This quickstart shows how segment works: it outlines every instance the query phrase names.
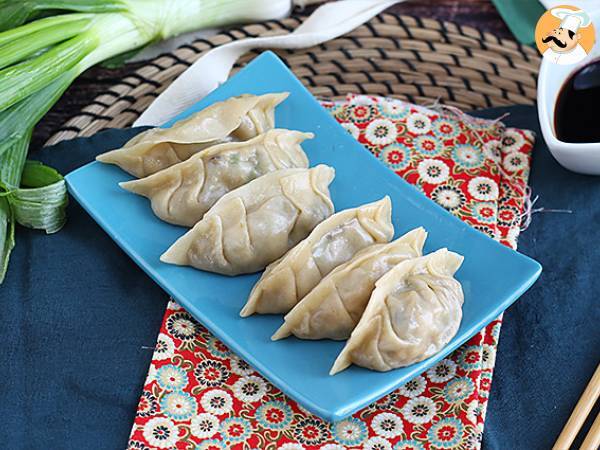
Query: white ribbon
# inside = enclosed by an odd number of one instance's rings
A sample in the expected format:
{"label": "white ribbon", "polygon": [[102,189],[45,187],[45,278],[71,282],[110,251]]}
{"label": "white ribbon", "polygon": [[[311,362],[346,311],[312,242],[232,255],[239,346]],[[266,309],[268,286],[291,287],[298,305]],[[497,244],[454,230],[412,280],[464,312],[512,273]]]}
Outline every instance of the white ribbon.
{"label": "white ribbon", "polygon": [[224,82],[228,77],[233,66],[240,56],[253,49],[280,48],[304,48],[316,45],[345,34],[369,20],[390,6],[405,0],[343,0],[322,5],[296,29],[291,33],[284,35],[243,39],[220,46],[206,53],[177,78],[149,107],[135,122],[133,126],[159,126],[193,105]]}

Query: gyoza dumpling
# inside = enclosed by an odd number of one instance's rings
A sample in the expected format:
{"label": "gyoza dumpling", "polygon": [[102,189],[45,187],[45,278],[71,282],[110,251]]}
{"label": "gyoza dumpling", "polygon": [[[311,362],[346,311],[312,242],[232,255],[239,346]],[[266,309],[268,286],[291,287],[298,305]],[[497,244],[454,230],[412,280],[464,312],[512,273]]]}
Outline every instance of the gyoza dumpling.
{"label": "gyoza dumpling", "polygon": [[402,261],[422,255],[422,250],[427,234],[423,228],[417,228],[392,242],[385,244],[375,244],[360,251],[348,262],[337,267],[328,275],[293,308],[285,317],[285,322],[272,337],[273,341],[292,335],[304,339],[331,339],[340,340],[348,338],[360,319],[366,307],[377,280]]}
{"label": "gyoza dumpling", "polygon": [[256,313],[266,314],[287,313],[329,273],[336,267],[352,258],[360,250],[375,243],[389,242],[395,232],[391,220],[391,200],[386,196],[381,200],[355,208],[342,211],[334,215],[316,227],[307,238],[291,250],[282,258],[269,266],[253,288],[246,304],[239,314],[243,317]]}
{"label": "gyoza dumpling", "polygon": [[463,257],[446,249],[442,249],[425,256],[402,262],[376,282],[376,287],[360,320],[330,371],[331,375],[343,370],[353,363],[357,365],[379,371],[385,371],[419,362],[433,355],[443,348],[457,332],[462,318],[462,306],[464,298],[461,285],[453,276],[462,263]]}
{"label": "gyoza dumpling", "polygon": [[312,138],[313,134],[281,129],[273,129],[245,142],[225,143],[211,147],[194,155],[189,159],[142,179],[120,183],[120,187],[149,198],[154,212],[157,216],[167,222],[190,227],[197,223],[217,200],[227,193],[266,173],[288,168],[308,168],[308,160],[300,145],[306,138]]}
{"label": "gyoza dumpling", "polygon": [[332,214],[334,209],[328,187],[335,175],[334,169],[323,164],[311,169],[284,169],[266,174],[224,195],[193,228],[175,242],[160,258],[163,262],[180,265],[189,265],[199,269],[229,275],[256,272],[281,256],[310,233],[314,227]]}
{"label": "gyoza dumpling", "polygon": [[139,134],[126,143],[124,147],[96,156],[98,161],[117,165],[122,169],[139,178],[150,175],[187,159],[196,153],[210,146],[232,140],[247,140],[274,128],[274,108],[287,97],[289,93],[278,93],[259,96],[247,95],[231,98],[225,101],[216,103],[185,119],[177,122],[171,128],[153,128]]}

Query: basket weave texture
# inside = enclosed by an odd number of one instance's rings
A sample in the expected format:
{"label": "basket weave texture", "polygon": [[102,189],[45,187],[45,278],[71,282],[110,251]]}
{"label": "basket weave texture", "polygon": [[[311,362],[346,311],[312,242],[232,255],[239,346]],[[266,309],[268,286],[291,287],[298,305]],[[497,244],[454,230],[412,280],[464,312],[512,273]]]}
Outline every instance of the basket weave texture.
{"label": "basket weave texture", "polygon": [[[514,104],[532,104],[536,97],[536,82],[540,58],[534,49],[472,28],[449,22],[389,14],[382,14],[348,34],[315,47],[299,50],[280,50],[276,52],[309,89],[318,97],[341,98],[350,92],[395,97],[419,104],[429,104],[437,101],[466,110]],[[208,39],[202,39],[180,47],[172,53],[161,55],[126,77],[97,97],[50,138],[48,145],[79,136],[89,136],[105,128],[121,128],[129,126],[170,83],[205,52],[217,46],[243,38],[288,33],[298,26],[304,18],[294,17],[280,21],[270,21],[227,30]],[[236,71],[255,56],[258,52],[250,52],[237,63]]]}

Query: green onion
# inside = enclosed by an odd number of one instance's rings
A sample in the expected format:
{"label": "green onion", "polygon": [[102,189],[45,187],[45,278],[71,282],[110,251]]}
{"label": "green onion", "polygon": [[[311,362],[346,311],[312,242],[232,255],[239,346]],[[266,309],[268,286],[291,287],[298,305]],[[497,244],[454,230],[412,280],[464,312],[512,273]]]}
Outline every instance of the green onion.
{"label": "green onion", "polygon": [[14,211],[10,204],[10,196],[12,189],[19,185],[23,167],[24,167],[30,135],[30,133],[21,139],[14,141],[12,146],[6,149],[4,153],[0,154],[0,284],[4,279],[8,265],[10,254],[15,245],[15,222]]}
{"label": "green onion", "polygon": [[[86,30],[90,26],[92,16],[80,15],[72,15],[55,18],[48,18],[54,22],[54,26],[32,32],[27,42],[22,42],[18,45],[14,45],[16,41],[6,41],[0,48],[0,68],[4,68],[14,63],[22,60],[50,46],[75,36]],[[63,19],[58,21],[55,19]]]}
{"label": "green onion", "polygon": [[10,254],[15,245],[14,233],[15,223],[10,206],[7,199],[4,197],[0,196],[0,283],[3,283],[8,266]]}
{"label": "green onion", "polygon": [[30,228],[43,230],[49,234],[59,231],[65,223],[66,215],[66,207],[68,203],[66,184],[62,176],[55,170],[36,161],[26,161],[24,168],[21,181],[22,188],[14,189],[7,198],[12,208],[15,220],[20,224]]}
{"label": "green onion", "polygon": [[0,31],[12,29],[21,25],[30,19],[42,14],[46,11],[60,10],[64,11],[85,12],[99,13],[106,12],[114,12],[126,10],[126,6],[119,0],[112,1],[104,0],[54,0],[41,1],[37,0],[0,0]]}
{"label": "green onion", "polygon": [[239,22],[268,20],[286,15],[291,6],[292,0],[0,0],[0,284],[4,278],[10,253],[15,244],[15,222],[51,233],[58,231],[64,224],[67,199],[65,182],[60,174],[49,167],[26,161],[28,146],[33,128],[78,75],[93,65],[106,60],[113,64],[152,42],[204,27],[217,27]]}

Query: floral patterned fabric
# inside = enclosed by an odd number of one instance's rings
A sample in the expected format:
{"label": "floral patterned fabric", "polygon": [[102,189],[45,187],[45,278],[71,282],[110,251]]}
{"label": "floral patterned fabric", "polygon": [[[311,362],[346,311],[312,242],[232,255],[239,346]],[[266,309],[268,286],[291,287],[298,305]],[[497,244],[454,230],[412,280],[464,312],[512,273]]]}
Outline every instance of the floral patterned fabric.
{"label": "floral patterned fabric", "polygon": [[[454,353],[402,387],[345,420],[330,424],[309,413],[264,379],[171,300],[165,315],[128,444],[129,449],[171,448],[204,450],[235,449],[325,450],[358,449],[374,450],[479,449],[502,318],[491,323]],[[365,96],[350,96],[342,103],[322,103],[348,131],[383,163],[460,219],[505,244],[516,248],[534,137],[530,131],[504,128],[501,122],[476,119],[454,111],[426,109],[395,100]]]}

